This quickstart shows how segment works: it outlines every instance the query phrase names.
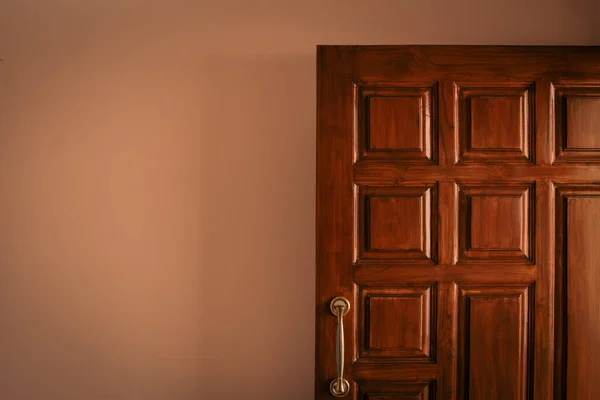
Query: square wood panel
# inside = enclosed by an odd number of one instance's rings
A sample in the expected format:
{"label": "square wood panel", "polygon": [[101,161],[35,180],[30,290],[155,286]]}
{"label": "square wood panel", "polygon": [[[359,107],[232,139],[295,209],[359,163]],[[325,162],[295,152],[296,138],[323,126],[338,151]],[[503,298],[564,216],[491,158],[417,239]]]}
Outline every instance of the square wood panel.
{"label": "square wood panel", "polygon": [[527,83],[509,83],[477,84],[456,84],[456,116],[457,120],[455,137],[458,150],[458,162],[497,162],[512,163],[533,162],[534,126],[534,85]]}
{"label": "square wood panel", "polygon": [[358,261],[381,260],[410,263],[435,263],[437,247],[437,193],[436,184],[427,186],[373,187],[359,187],[358,191],[356,212]]}
{"label": "square wood panel", "polygon": [[459,188],[458,253],[455,258],[459,263],[502,262],[533,263],[534,234],[534,184],[506,184],[502,186],[478,185],[472,185],[460,184]]}
{"label": "square wood panel", "polygon": [[358,341],[358,362],[432,362],[435,339],[433,324],[435,320],[435,284],[401,287],[360,287],[358,295],[359,301],[358,317],[359,327],[356,337]]}
{"label": "square wood panel", "polygon": [[357,87],[357,101],[355,109],[357,124],[357,151],[359,159],[392,159],[399,162],[414,163],[437,163],[437,127],[435,118],[437,114],[437,84],[419,87]]}
{"label": "square wood panel", "polygon": [[435,381],[423,382],[397,382],[393,381],[389,382],[376,382],[370,381],[366,382],[358,381],[358,391],[357,400],[435,400]]}
{"label": "square wood panel", "polygon": [[555,133],[555,162],[600,162],[600,86],[585,86],[585,84],[573,84],[571,85],[557,85],[553,87],[555,109],[554,110],[555,119],[554,123]]}

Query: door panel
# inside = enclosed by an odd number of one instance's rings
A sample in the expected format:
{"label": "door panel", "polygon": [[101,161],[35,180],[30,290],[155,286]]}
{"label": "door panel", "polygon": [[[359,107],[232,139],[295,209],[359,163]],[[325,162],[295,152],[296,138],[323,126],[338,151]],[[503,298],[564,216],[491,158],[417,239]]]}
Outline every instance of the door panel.
{"label": "door panel", "polygon": [[358,397],[359,400],[431,400],[435,399],[435,382],[421,382],[406,384],[391,382],[387,383],[379,382],[375,383],[371,382],[366,382],[362,385],[360,385],[360,393]]}
{"label": "door panel", "polygon": [[580,81],[573,83],[553,85],[553,94],[555,103],[556,157],[556,162],[600,162],[600,137],[596,131],[600,123],[600,85],[595,82],[586,82]]}
{"label": "door panel", "polygon": [[357,117],[358,135],[355,145],[358,156],[362,159],[389,159],[404,163],[436,163],[437,157],[438,137],[435,124],[437,112],[437,86],[424,84],[411,86],[360,86],[355,88],[357,99],[354,112]]}
{"label": "door panel", "polygon": [[600,360],[597,356],[600,351],[600,296],[597,291],[600,287],[600,248],[597,241],[600,236],[600,185],[584,186],[561,186],[557,188],[557,290],[558,317],[557,354],[559,370],[562,374],[557,380],[559,389],[572,398],[589,400],[600,398],[600,383],[599,378]]}
{"label": "door panel", "polygon": [[508,163],[513,162],[533,162],[532,145],[534,141],[534,87],[531,82],[517,83],[512,82],[471,84],[466,83],[455,83],[457,99],[455,105],[458,117],[456,130],[459,149],[459,162],[474,162],[497,161]]}
{"label": "door panel", "polygon": [[419,186],[377,187],[358,186],[358,204],[356,208],[356,218],[358,229],[358,244],[359,253],[357,262],[363,262],[371,260],[382,260],[413,264],[418,263],[433,264],[437,258],[437,203],[438,199],[436,186],[434,184]]}
{"label": "door panel", "polygon": [[532,303],[529,294],[531,290],[529,286],[494,284],[493,286],[473,285],[459,285],[459,306],[458,360],[459,368],[459,398],[475,400],[516,399],[528,399],[527,393],[531,387],[531,372],[530,339],[532,335],[530,319]]}
{"label": "door panel", "polygon": [[336,376],[336,319],[328,305],[335,296],[347,297],[352,309],[344,318],[344,378],[350,381],[348,399],[490,399],[545,400],[600,398],[600,364],[594,356],[600,352],[600,286],[599,253],[596,244],[600,229],[600,47],[359,46],[319,46],[318,59],[316,399],[330,399],[329,385]]}
{"label": "door panel", "polygon": [[457,230],[459,235],[457,263],[471,263],[480,264],[494,262],[528,264],[533,262],[534,226],[531,221],[534,221],[535,184],[518,184],[508,183],[487,185],[460,183],[459,188],[460,197],[459,210],[459,225]]}
{"label": "door panel", "polygon": [[435,341],[436,289],[433,284],[408,286],[380,287],[358,286],[358,320],[359,324],[356,347],[359,350],[354,362],[381,362],[385,363],[394,362],[433,362],[435,358]]}

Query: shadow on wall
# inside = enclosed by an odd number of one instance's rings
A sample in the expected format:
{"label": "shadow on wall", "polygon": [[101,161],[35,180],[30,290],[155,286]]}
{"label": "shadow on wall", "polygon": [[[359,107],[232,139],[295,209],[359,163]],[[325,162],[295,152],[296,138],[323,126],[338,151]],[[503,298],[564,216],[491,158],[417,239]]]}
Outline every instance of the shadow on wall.
{"label": "shadow on wall", "polygon": [[314,262],[315,68],[314,56],[278,56],[217,56],[205,59],[199,68],[204,78],[200,89],[204,94],[202,160],[205,196],[203,200],[202,287],[201,293],[202,317],[201,380],[207,385],[201,393],[207,399],[242,399],[249,392],[256,398],[280,398],[304,400],[312,397],[313,384],[297,377],[312,376],[314,356]]}

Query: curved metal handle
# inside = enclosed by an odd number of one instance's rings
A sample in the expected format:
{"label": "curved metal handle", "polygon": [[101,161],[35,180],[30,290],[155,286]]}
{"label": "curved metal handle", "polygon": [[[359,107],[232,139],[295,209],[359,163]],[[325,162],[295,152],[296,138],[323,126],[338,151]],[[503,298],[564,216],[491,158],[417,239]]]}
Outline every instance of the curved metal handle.
{"label": "curved metal handle", "polygon": [[330,385],[330,393],[336,397],[343,397],[349,393],[350,386],[348,381],[343,378],[344,358],[344,337],[343,316],[347,314],[350,309],[350,302],[343,297],[335,297],[330,304],[330,309],[333,314],[337,316],[336,354],[337,378],[332,381]]}

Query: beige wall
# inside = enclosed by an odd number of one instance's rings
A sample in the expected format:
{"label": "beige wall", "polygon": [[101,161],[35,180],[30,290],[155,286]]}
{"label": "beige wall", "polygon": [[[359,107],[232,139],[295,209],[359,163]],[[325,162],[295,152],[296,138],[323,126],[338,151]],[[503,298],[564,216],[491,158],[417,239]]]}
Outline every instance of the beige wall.
{"label": "beige wall", "polygon": [[600,44],[600,4],[597,0],[411,1],[282,1],[0,0],[0,201],[0,399],[65,400],[310,399],[313,393],[314,329],[315,44],[437,44]]}

